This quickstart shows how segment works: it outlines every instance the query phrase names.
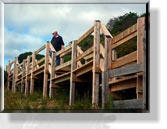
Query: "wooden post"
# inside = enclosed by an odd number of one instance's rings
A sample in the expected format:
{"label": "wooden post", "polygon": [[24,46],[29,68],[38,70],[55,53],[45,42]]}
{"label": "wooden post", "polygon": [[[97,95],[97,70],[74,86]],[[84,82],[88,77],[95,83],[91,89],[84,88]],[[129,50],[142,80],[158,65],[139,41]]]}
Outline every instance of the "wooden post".
{"label": "wooden post", "polygon": [[96,20],[95,22],[94,29],[94,44],[93,59],[93,79],[92,94],[92,105],[95,109],[96,108],[98,107],[99,95],[99,82],[100,70],[99,66],[100,68],[100,21]]}
{"label": "wooden post", "polygon": [[22,74],[21,87],[21,93],[23,93],[24,89],[24,78],[26,71],[25,72],[26,68],[25,65],[26,61],[24,59],[23,61],[23,67]]}
{"label": "wooden post", "polygon": [[143,64],[144,68],[143,79],[143,109],[146,109],[146,95],[147,91],[145,90],[147,90],[146,85],[146,30],[144,27],[144,31],[143,44]]}
{"label": "wooden post", "polygon": [[52,98],[53,97],[53,93],[52,88],[54,85],[54,83],[52,79],[55,77],[55,62],[56,56],[56,52],[52,52],[52,56],[51,67],[51,71],[50,80],[50,84],[49,89],[50,87],[49,92],[49,97]]}
{"label": "wooden post", "polygon": [[30,56],[28,56],[27,59],[26,72],[25,86],[25,96],[27,96],[29,84],[28,78],[29,70],[30,60]]}
{"label": "wooden post", "polygon": [[44,72],[44,76],[43,89],[43,96],[44,98],[47,97],[48,81],[48,68],[49,54],[49,43],[46,43],[46,48],[45,61]]}
{"label": "wooden post", "polygon": [[10,60],[7,67],[8,76],[8,80],[6,81],[8,81],[7,86],[9,92],[10,89],[10,82],[9,78],[11,67],[11,65]]}
{"label": "wooden post", "polygon": [[71,69],[70,84],[70,92],[69,103],[70,107],[73,103],[74,105],[75,95],[75,81],[76,77],[74,73],[73,74],[73,70],[77,67],[77,60],[76,62],[77,54],[77,45],[75,40],[72,44],[72,58]]}
{"label": "wooden post", "polygon": [[[144,39],[143,41],[144,37],[144,33],[145,25],[144,27],[145,23],[145,18],[138,18],[137,23],[137,64],[142,64],[143,62],[144,57],[143,59],[144,51],[143,53],[144,48],[143,45],[144,43],[143,44]],[[137,99],[144,99],[143,96],[143,76],[139,76],[138,74],[137,81],[137,85],[136,89]]]}
{"label": "wooden post", "polygon": [[14,66],[13,78],[12,85],[12,90],[14,94],[16,91],[16,86],[17,72],[17,57],[15,57]]}
{"label": "wooden post", "polygon": [[108,53],[110,53],[109,49],[110,51],[109,47],[112,47],[107,44],[110,44],[110,38],[111,40],[110,36],[105,36],[105,42],[104,57],[104,63],[103,67],[104,71],[102,73],[102,109],[104,109],[106,104],[107,104],[109,92],[109,87],[108,80],[109,82],[108,70],[108,66],[110,62],[107,61],[111,61],[109,59],[110,54]]}
{"label": "wooden post", "polygon": [[30,95],[32,95],[34,91],[34,81],[35,81],[33,73],[34,69],[35,61],[35,52],[33,52],[32,57],[32,66],[31,73],[30,86]]}

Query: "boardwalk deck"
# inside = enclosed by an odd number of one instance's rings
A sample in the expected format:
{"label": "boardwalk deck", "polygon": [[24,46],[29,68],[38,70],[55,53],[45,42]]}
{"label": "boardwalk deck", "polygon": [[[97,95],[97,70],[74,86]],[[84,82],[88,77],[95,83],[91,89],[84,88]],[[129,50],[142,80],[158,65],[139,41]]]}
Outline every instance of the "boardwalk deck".
{"label": "boardwalk deck", "polygon": [[[35,80],[43,81],[43,95],[44,97],[48,96],[48,87],[49,89],[49,95],[51,98],[53,93],[52,89],[62,85],[67,81],[70,86],[70,96],[69,103],[71,106],[74,102],[75,94],[75,84],[76,82],[80,83],[85,82],[92,82],[92,86],[90,86],[92,89],[92,105],[96,108],[99,104],[99,89],[102,85],[102,108],[104,108],[109,94],[113,95],[119,91],[136,88],[136,99],[141,99],[142,97],[145,102],[145,89],[144,85],[145,77],[143,80],[143,73],[145,73],[144,65],[144,51],[143,46],[145,46],[144,42],[144,36],[145,31],[143,27],[145,25],[144,18],[139,18],[138,23],[130,27],[116,36],[114,37],[110,34],[106,27],[99,21],[95,21],[95,24],[85,33],[78,39],[64,49],[58,52],[55,51],[52,45],[48,42],[40,48],[38,50],[34,51],[32,55],[28,56],[20,65],[18,62],[17,56],[14,61],[9,62],[7,66],[8,78],[8,89],[14,92],[16,91],[16,87],[21,87],[21,91],[27,96],[29,92],[33,95],[35,85],[34,84]],[[138,38],[137,43],[137,50],[130,53],[124,56],[117,58],[117,53],[116,48],[125,43],[134,37]],[[82,41],[88,37],[89,35],[93,35],[94,37],[92,41],[93,46],[89,47],[84,52],[79,45]],[[46,50],[45,56],[39,60],[36,59],[36,55],[44,49]],[[59,66],[55,66],[55,57],[60,55],[61,61]],[[71,60],[65,62],[63,57],[67,55],[71,55]],[[100,36],[102,32],[105,40],[105,44],[101,44]],[[82,79],[83,75],[87,75],[87,79]],[[42,76],[44,80],[39,80]],[[89,80],[90,77],[93,80]]]}

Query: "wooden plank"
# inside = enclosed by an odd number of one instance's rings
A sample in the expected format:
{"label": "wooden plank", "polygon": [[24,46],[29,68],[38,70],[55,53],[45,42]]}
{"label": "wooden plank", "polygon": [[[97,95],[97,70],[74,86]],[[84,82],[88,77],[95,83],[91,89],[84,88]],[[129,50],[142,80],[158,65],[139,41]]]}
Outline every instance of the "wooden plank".
{"label": "wooden plank", "polygon": [[109,82],[108,71],[108,56],[109,50],[108,45],[110,42],[110,36],[108,37],[109,36],[105,36],[105,43],[104,58],[104,65],[103,66],[104,72],[102,72],[102,109],[104,109],[106,104],[107,104],[107,101],[109,93],[109,87],[108,80]]}
{"label": "wooden plank", "polygon": [[35,54],[37,54],[46,48],[46,46],[44,44],[42,47],[35,51]]}
{"label": "wooden plank", "polygon": [[30,56],[28,56],[27,59],[26,69],[26,73],[25,86],[25,96],[27,96],[28,92],[29,83],[28,79],[29,69],[30,60]]}
{"label": "wooden plank", "polygon": [[74,81],[76,77],[76,75],[73,71],[77,66],[77,59],[76,61],[77,57],[77,47],[76,42],[75,40],[72,44],[72,59],[71,66],[70,81],[70,91],[69,104],[70,106],[74,104],[75,96],[75,81]]}
{"label": "wooden plank", "polygon": [[35,63],[35,52],[33,52],[32,57],[32,67],[31,72],[30,85],[30,95],[32,95],[34,91],[34,81],[35,81],[33,73],[34,69],[35,65],[34,67]]}
{"label": "wooden plank", "polygon": [[117,35],[118,36],[113,37],[112,42],[113,44],[124,38],[132,33],[135,33],[133,32],[137,31],[137,24],[134,25],[128,28],[124,31]]}
{"label": "wooden plank", "polygon": [[114,92],[128,89],[135,88],[136,88],[136,79],[134,79],[132,80],[123,82],[119,83],[118,83],[111,85],[111,92]]}
{"label": "wooden plank", "polygon": [[44,71],[44,79],[43,82],[44,80],[43,85],[43,96],[44,98],[47,97],[48,81],[48,66],[49,52],[49,43],[45,44],[46,46],[45,60]]}
{"label": "wooden plank", "polygon": [[63,54],[64,52],[64,55],[70,51],[71,51],[72,46],[70,45],[72,44],[69,45],[63,49],[57,52],[56,53],[57,56]]}
{"label": "wooden plank", "polygon": [[12,83],[12,92],[15,93],[16,91],[16,86],[17,72],[17,57],[15,57],[14,66],[13,78]]}
{"label": "wooden plank", "polygon": [[23,70],[21,80],[21,93],[25,92],[24,91],[24,78],[22,77],[24,77],[26,73],[25,69],[26,71],[26,62],[27,61],[23,60]]}
{"label": "wooden plank", "polygon": [[105,25],[101,23],[101,27],[102,31],[105,36],[110,36],[112,39],[113,37],[108,30]]}
{"label": "wooden plank", "polygon": [[99,73],[95,72],[97,71],[97,68],[101,67],[99,66],[100,64],[100,21],[96,20],[98,21],[95,21],[94,30],[94,42],[93,46],[94,44],[93,59],[93,79],[92,86],[93,84],[92,89],[92,104],[93,108],[97,108],[98,107],[99,95],[99,75],[100,77]]}
{"label": "wooden plank", "polygon": [[92,47],[88,49],[84,52],[84,53],[77,57],[76,61],[78,61],[88,55],[92,53],[93,51],[93,47]]}
{"label": "wooden plank", "polygon": [[56,67],[55,68],[56,72],[57,71],[64,68],[65,67],[70,66],[71,65],[71,61],[69,61],[65,62],[65,63],[60,65]]}
{"label": "wooden plank", "polygon": [[[143,18],[139,18],[137,21],[137,63],[139,64],[143,63],[143,50],[144,50],[143,46],[144,30],[145,19]],[[143,77],[139,76],[141,77],[138,76],[137,81],[136,94],[137,92],[137,99],[143,99]]]}
{"label": "wooden plank", "polygon": [[133,79],[137,78],[137,77],[136,73],[135,75],[125,76],[119,79],[114,80],[110,80],[109,82],[109,85],[115,84],[121,82]]}
{"label": "wooden plank", "polygon": [[50,81],[49,92],[49,97],[52,98],[53,96],[53,92],[52,89],[53,91],[52,87],[54,87],[54,84],[53,79],[55,76],[55,62],[56,56],[56,52],[53,52],[52,55],[51,70],[50,79],[51,77]]}
{"label": "wooden plank", "polygon": [[112,62],[111,66],[112,68],[113,69],[126,65],[132,62],[137,61],[137,51],[135,51],[129,54],[119,58]]}
{"label": "wooden plank", "polygon": [[77,40],[77,44],[78,44],[87,37],[94,31],[94,26],[92,27],[86,32]]}
{"label": "wooden plank", "polygon": [[104,45],[100,44],[100,53],[103,57],[104,59],[104,51],[105,51],[103,46]]}
{"label": "wooden plank", "polygon": [[135,73],[140,72],[144,71],[143,70],[143,65],[141,64],[132,64],[130,65],[129,65],[119,68],[112,70],[109,71],[109,75],[110,77],[114,77],[126,75]]}
{"label": "wooden plank", "polygon": [[137,36],[137,32],[135,32],[126,37],[122,39],[117,42],[114,43],[112,47],[113,48],[115,48],[119,46],[128,41],[136,36]]}

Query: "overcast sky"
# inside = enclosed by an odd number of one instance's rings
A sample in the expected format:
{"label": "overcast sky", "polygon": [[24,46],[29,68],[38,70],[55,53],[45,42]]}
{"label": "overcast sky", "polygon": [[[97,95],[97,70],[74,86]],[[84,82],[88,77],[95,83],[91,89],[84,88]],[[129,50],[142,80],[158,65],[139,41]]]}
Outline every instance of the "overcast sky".
{"label": "overcast sky", "polygon": [[5,66],[9,60],[13,60],[15,56],[17,56],[21,53],[29,51],[33,51],[39,48],[48,41],[50,41],[52,37],[51,31],[57,30],[62,37],[66,45],[71,41],[77,39],[87,30],[93,25],[94,20],[101,20],[105,25],[110,18],[116,17],[124,14],[130,12],[135,12],[139,15],[145,13],[145,4],[19,4],[5,4],[5,48],[4,52],[5,56]]}

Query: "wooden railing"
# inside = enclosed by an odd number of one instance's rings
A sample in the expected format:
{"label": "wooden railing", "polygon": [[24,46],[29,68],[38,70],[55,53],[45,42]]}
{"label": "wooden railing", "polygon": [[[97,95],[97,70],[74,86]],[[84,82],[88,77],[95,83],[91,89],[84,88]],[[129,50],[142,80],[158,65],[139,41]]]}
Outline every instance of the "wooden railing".
{"label": "wooden railing", "polygon": [[[104,108],[109,94],[118,90],[125,89],[131,87],[132,82],[125,86],[125,81],[133,78],[137,78],[136,84],[137,86],[136,90],[137,92],[137,99],[145,98],[145,86],[144,82],[145,80],[144,76],[145,68],[145,60],[144,38],[144,28],[145,22],[144,18],[139,18],[137,24],[130,27],[116,36],[113,37],[107,29],[104,24],[97,20],[91,28],[79,38],[63,49],[57,52],[56,52],[54,48],[50,42],[48,42],[25,59],[24,59],[22,63],[18,64],[18,58],[11,62],[7,65],[8,79],[8,89],[10,89],[10,83],[12,80],[12,91],[15,92],[17,84],[21,83],[21,92],[27,96],[28,92],[28,88],[30,84],[30,94],[32,95],[34,91],[34,81],[37,74],[42,73],[44,74],[43,83],[43,97],[47,97],[48,86],[48,82],[50,82],[49,89],[49,96],[52,97],[54,92],[52,90],[55,86],[55,80],[60,78],[64,78],[63,80],[67,80],[63,76],[69,76],[70,84],[70,90],[69,105],[73,105],[75,98],[75,82],[79,81],[77,77],[84,73],[91,70],[92,72],[92,103],[93,107],[98,106],[99,101],[100,75],[102,75],[101,81],[102,91],[102,108]],[[121,57],[117,57],[117,48],[137,36],[136,46],[137,46],[136,50]],[[93,38],[91,46],[85,50],[82,49],[80,45],[84,39],[85,40],[90,34]],[[36,59],[37,54],[38,54],[45,49],[45,53],[44,57],[39,60]],[[60,56],[60,65],[56,66],[56,56]],[[71,55],[71,59],[66,62],[64,60],[64,56]],[[116,83],[121,82],[121,86],[117,87]],[[82,69],[88,66],[89,64],[89,68],[82,71]],[[101,37],[103,37],[103,41],[100,41]],[[133,84],[134,87],[134,81]]]}

